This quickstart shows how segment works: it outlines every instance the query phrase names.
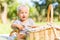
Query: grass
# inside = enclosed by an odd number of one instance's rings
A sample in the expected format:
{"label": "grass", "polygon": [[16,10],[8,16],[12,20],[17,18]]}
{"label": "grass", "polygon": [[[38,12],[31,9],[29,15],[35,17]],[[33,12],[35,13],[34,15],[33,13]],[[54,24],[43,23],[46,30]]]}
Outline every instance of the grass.
{"label": "grass", "polygon": [[[8,34],[12,31],[11,27],[11,23],[7,23],[9,24],[0,24],[0,34]],[[47,23],[45,22],[38,23],[40,22],[38,22],[35,24],[40,25],[45,25]],[[57,25],[60,25],[60,22],[53,22]]]}
{"label": "grass", "polygon": [[12,24],[0,24],[0,34],[9,34],[11,31],[12,30],[10,26]]}

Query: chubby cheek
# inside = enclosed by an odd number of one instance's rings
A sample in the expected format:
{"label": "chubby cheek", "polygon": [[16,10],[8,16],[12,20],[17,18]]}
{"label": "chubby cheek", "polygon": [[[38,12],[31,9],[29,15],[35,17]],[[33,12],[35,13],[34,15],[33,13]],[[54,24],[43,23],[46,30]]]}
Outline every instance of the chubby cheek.
{"label": "chubby cheek", "polygon": [[25,17],[28,18],[29,14],[27,13],[26,12]]}
{"label": "chubby cheek", "polygon": [[29,14],[26,15],[28,19],[29,15]]}
{"label": "chubby cheek", "polygon": [[19,17],[22,18],[23,18],[23,14],[19,14]]}

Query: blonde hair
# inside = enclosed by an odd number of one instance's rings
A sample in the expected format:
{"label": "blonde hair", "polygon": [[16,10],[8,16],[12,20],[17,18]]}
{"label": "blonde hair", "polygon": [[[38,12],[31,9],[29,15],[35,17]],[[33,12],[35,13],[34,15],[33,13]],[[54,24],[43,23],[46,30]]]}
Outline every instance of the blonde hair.
{"label": "blonde hair", "polygon": [[29,7],[25,5],[21,5],[20,7],[20,4],[17,8],[17,14],[22,8],[26,8],[29,12]]}

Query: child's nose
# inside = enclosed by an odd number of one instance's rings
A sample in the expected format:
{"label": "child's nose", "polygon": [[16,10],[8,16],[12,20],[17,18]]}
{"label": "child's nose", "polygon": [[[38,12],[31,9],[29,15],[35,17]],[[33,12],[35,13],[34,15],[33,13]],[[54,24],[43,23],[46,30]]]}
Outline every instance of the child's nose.
{"label": "child's nose", "polygon": [[23,17],[25,14],[26,13],[23,13]]}
{"label": "child's nose", "polygon": [[26,14],[25,12],[24,15]]}

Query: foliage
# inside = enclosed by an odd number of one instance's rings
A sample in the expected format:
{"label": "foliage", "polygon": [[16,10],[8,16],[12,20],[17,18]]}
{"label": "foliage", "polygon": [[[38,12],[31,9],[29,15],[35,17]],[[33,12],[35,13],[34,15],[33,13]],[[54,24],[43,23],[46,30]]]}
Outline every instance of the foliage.
{"label": "foliage", "polygon": [[[39,0],[37,3],[37,1],[33,1],[33,3],[34,3],[36,8],[38,11],[40,16],[42,16],[42,18],[46,17],[47,13],[47,11],[49,4],[51,4],[57,2],[59,3],[58,8],[57,6],[54,10],[54,17],[59,17],[60,15],[60,10],[59,12],[60,8],[60,0],[44,0],[47,2],[44,4],[40,4],[38,3],[42,1],[43,0]],[[45,12],[44,10],[45,13],[41,12],[45,9]],[[42,15],[43,14],[45,15]],[[43,18],[43,20],[44,20],[44,19]]]}
{"label": "foliage", "polygon": [[[30,17],[34,19],[35,18],[36,21],[41,21],[41,20],[44,20],[44,18],[46,18],[46,15],[47,15],[47,9],[48,9],[49,4],[55,3],[54,2],[58,2],[59,4],[58,7],[57,7],[54,9],[54,17],[56,17],[60,19],[60,0],[45,0],[45,3],[43,2],[45,4],[41,4],[41,3],[39,4],[39,3],[41,0],[39,2],[31,0],[34,3],[34,6],[32,7],[29,6],[29,4],[26,4],[27,5],[30,7]],[[3,12],[3,9],[4,9],[2,5],[3,5],[4,2],[7,3],[8,6],[8,14],[7,15],[9,19],[14,19],[14,18],[17,18],[17,6],[20,5],[21,3],[19,4],[19,3],[17,3],[17,0],[0,0],[1,12]],[[44,1],[44,0],[43,0]]]}
{"label": "foliage", "polygon": [[16,3],[13,3],[9,5],[8,6],[8,11],[9,9],[8,14],[8,18],[12,19],[15,18],[16,18],[17,14],[17,9],[18,3],[14,2]]}

